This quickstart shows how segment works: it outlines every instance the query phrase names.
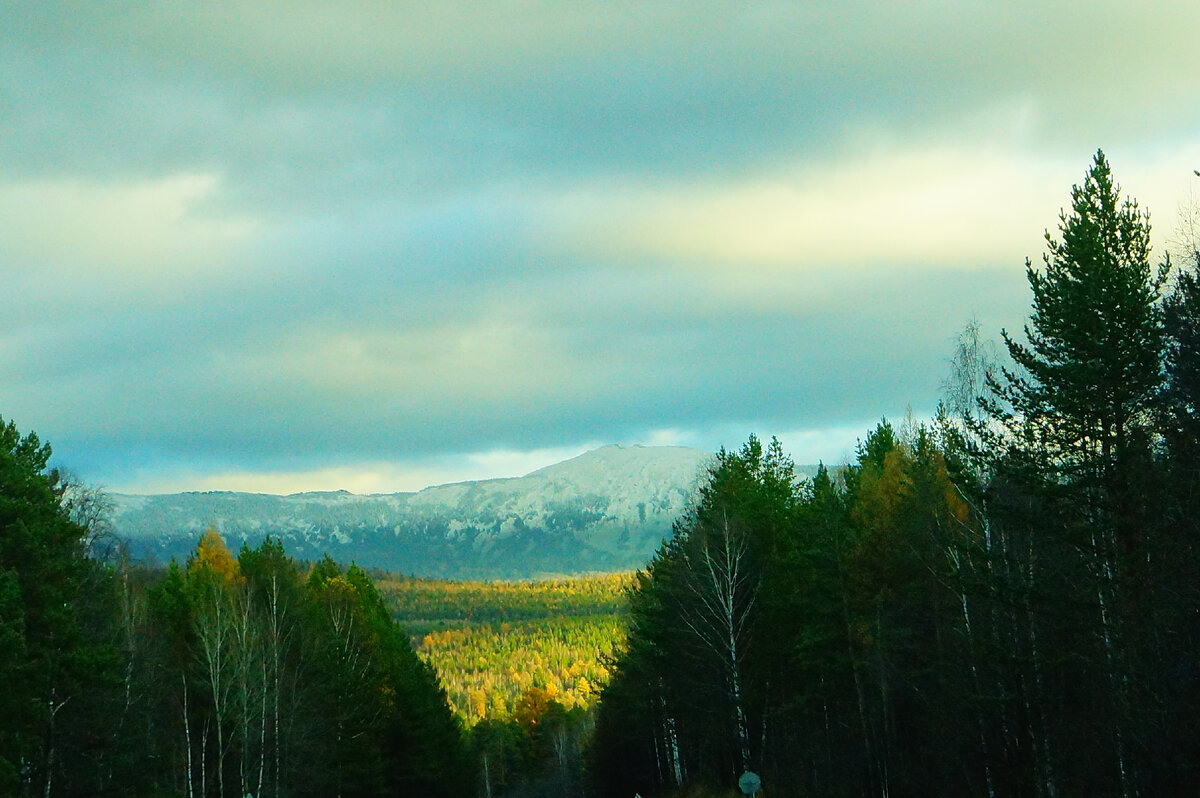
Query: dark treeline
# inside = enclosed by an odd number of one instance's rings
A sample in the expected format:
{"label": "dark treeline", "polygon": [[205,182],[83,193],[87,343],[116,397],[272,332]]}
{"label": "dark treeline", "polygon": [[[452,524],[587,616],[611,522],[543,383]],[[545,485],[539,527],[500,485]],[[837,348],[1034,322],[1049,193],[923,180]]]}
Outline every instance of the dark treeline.
{"label": "dark treeline", "polygon": [[395,796],[462,796],[473,792],[474,774],[460,728],[430,667],[417,657],[365,571],[354,566],[344,570],[328,559],[303,569],[274,541],[232,555],[216,532],[207,532],[185,564],[152,571],[96,555],[96,495],[67,485],[46,464],[51,451],[32,434],[22,437],[12,423],[0,424],[0,793],[7,796]]}
{"label": "dark treeline", "polygon": [[1192,794],[1200,779],[1200,424],[1200,284],[1195,260],[1171,281],[1169,264],[1150,264],[1147,216],[1123,200],[1100,152],[1037,266],[1026,264],[1035,302],[1023,337],[1004,336],[1009,366],[996,366],[973,325],[963,334],[942,413],[931,425],[882,423],[860,443],[854,464],[801,481],[776,442],[720,453],[698,498],[631,591],[628,644],[601,699],[591,766],[602,795],[731,794],[741,772],[755,770],[771,796],[1115,796]]}

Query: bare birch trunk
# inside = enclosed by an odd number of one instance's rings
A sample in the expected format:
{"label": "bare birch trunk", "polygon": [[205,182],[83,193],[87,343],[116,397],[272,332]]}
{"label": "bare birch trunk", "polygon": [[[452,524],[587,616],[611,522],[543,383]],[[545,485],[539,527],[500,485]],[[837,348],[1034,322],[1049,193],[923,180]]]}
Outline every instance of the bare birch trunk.
{"label": "bare birch trunk", "polygon": [[697,563],[686,553],[684,557],[693,594],[697,601],[683,616],[684,624],[721,660],[725,675],[726,687],[734,712],[735,734],[740,770],[749,770],[751,757],[749,729],[743,692],[741,664],[745,654],[743,642],[747,633],[759,587],[758,578],[750,573],[748,538],[730,528],[727,516],[721,529],[719,544],[714,548],[706,538],[702,542]]}
{"label": "bare birch trunk", "polygon": [[268,703],[267,683],[267,663],[265,657],[261,661],[261,680],[263,688],[261,692],[259,727],[259,753],[257,783],[254,795],[262,797],[263,792],[266,758],[267,707]]}
{"label": "bare birch trunk", "polygon": [[48,722],[43,760],[44,773],[43,790],[43,798],[50,798],[52,791],[54,769],[57,755],[56,740],[56,717],[58,713],[70,700],[70,696],[60,702],[56,702],[56,690],[52,686],[50,696],[47,701],[48,713]]}
{"label": "bare birch trunk", "polygon": [[186,674],[181,674],[181,678],[183,687],[183,697],[182,714],[184,727],[187,770],[186,776],[187,792],[188,798],[194,798],[193,776],[192,746],[188,710],[188,694]]}

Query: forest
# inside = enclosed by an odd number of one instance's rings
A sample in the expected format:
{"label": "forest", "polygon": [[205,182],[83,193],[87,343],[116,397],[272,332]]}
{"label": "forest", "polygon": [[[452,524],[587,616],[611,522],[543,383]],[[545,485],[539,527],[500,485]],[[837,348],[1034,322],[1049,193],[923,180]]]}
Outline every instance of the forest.
{"label": "forest", "polygon": [[803,478],[775,439],[719,452],[690,506],[645,569],[633,575],[541,583],[447,583],[397,577],[331,561],[297,562],[274,540],[234,552],[211,530],[184,560],[156,570],[130,561],[107,537],[104,496],[50,468],[50,447],[9,420],[0,425],[0,795],[257,796],[731,796],[745,771],[757,773],[768,796],[1116,796],[1188,794],[1200,780],[1200,421],[1200,251],[1177,264],[1151,261],[1149,216],[1122,194],[1099,151],[1037,262],[1025,264],[1033,301],[1028,323],[993,349],[976,323],[959,337],[939,414],[930,421],[881,422],[861,439],[853,462]]}
{"label": "forest", "polygon": [[623,608],[631,574],[612,574],[529,581],[461,582],[406,578],[384,573],[377,578],[378,587],[397,621],[405,629],[418,653],[434,667],[447,691],[452,709],[468,727],[482,720],[509,720],[515,717],[521,701],[539,690],[567,710],[592,707],[607,676],[606,664],[624,638]]}
{"label": "forest", "polygon": [[1004,352],[990,352],[974,324],[961,337],[941,411],[931,423],[880,424],[860,441],[853,464],[800,481],[777,441],[720,453],[706,486],[638,580],[629,609],[628,640],[600,700],[592,755],[600,796],[732,794],[742,772],[754,771],[770,796],[1115,796],[1192,794],[1200,780],[1200,556],[1196,546],[1200,525],[1200,347],[1200,253],[1180,270],[1150,261],[1148,216],[1120,194],[1103,153],[1098,153],[1037,266],[1026,263],[1034,306],[1021,337],[1003,333]]}
{"label": "forest", "polygon": [[433,666],[445,688],[450,705],[465,728],[475,764],[478,794],[488,796],[581,796],[589,794],[585,760],[601,687],[607,682],[609,662],[625,637],[624,608],[632,574],[614,574],[531,581],[451,582],[377,574],[379,588],[419,654]]}
{"label": "forest", "polygon": [[357,796],[411,794],[457,796],[471,793],[471,770],[461,732],[432,668],[417,656],[366,572],[355,566],[344,568],[328,559],[302,568],[272,540],[233,555],[215,530],[204,533],[186,563],[150,571],[121,559],[88,557],[98,544],[73,517],[72,491],[43,470],[49,450],[33,434],[20,438],[11,422],[2,428],[6,487],[0,512],[5,535],[0,546],[4,693],[0,730],[0,795]]}

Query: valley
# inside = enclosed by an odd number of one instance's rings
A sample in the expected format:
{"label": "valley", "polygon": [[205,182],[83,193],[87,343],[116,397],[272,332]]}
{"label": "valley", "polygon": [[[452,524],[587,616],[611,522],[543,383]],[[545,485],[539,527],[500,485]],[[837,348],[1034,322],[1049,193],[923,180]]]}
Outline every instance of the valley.
{"label": "valley", "polygon": [[390,574],[375,574],[376,585],[399,625],[405,629],[419,654],[436,669],[456,715],[469,727],[483,720],[504,721],[514,718],[523,699],[542,698],[555,701],[567,710],[591,708],[608,677],[607,663],[624,641],[624,608],[631,575],[627,573],[538,581],[464,582],[412,579]]}

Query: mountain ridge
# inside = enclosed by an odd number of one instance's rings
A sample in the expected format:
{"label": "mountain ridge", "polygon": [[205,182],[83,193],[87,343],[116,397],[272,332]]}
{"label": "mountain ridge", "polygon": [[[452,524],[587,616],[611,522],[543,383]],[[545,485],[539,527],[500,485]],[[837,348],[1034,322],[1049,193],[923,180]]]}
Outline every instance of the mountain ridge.
{"label": "mountain ridge", "polygon": [[632,569],[644,566],[689,501],[711,453],[689,448],[611,444],[519,476],[449,483],[408,492],[357,495],[344,490],[303,492],[285,495],[226,491],[197,491],[172,494],[114,494],[114,528],[136,556],[161,560],[187,557],[201,532],[213,525],[233,549],[244,543],[254,546],[267,536],[280,539],[293,556],[314,560],[327,553],[335,559],[422,576],[446,578],[518,578]]}

